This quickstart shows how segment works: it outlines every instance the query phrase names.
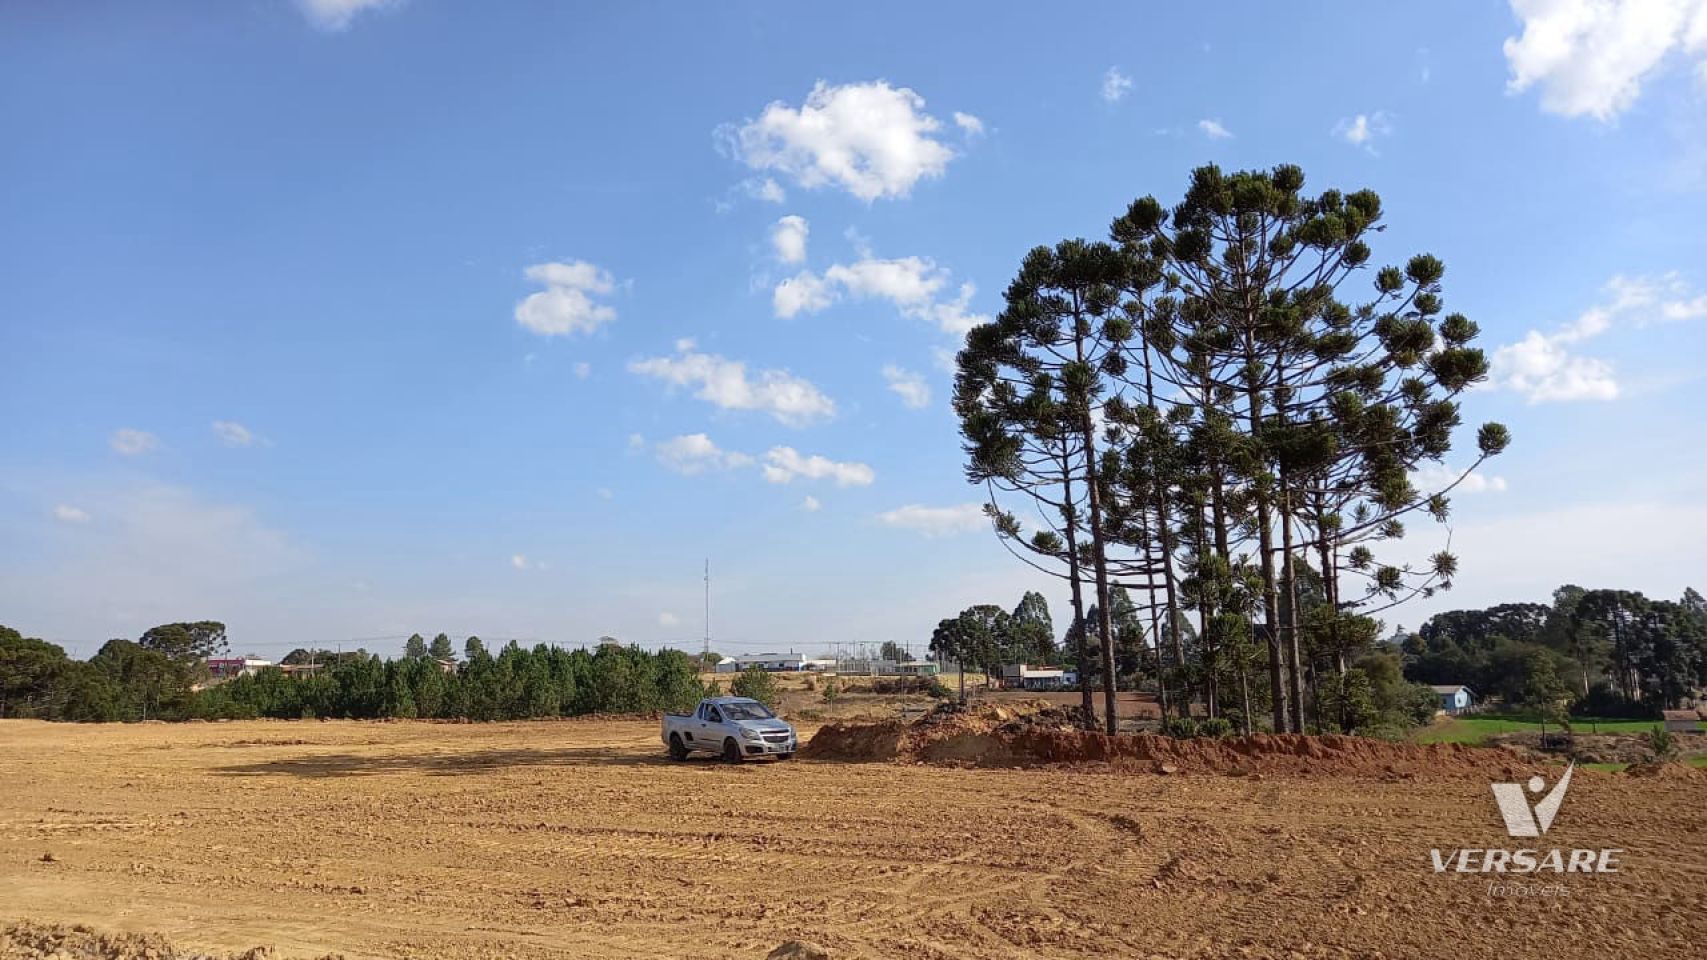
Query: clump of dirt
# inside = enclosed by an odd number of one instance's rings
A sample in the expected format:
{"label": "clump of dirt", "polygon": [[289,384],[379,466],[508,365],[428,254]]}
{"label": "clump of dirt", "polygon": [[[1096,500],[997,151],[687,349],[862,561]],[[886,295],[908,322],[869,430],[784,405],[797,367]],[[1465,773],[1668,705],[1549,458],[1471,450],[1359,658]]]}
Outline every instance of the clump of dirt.
{"label": "clump of dirt", "polygon": [[1250,775],[1311,775],[1392,779],[1514,776],[1532,766],[1509,751],[1454,744],[1414,745],[1355,737],[1258,734],[1246,737],[1182,739],[1148,734],[1112,736],[1086,729],[1077,709],[1064,709],[1041,702],[1021,701],[1000,706],[945,704],[911,724],[891,720],[873,724],[833,724],[822,729],[807,746],[802,755],[814,759],[850,761],[898,761],[986,767],[1095,764],[1137,772]]}
{"label": "clump of dirt", "polygon": [[823,948],[810,942],[798,940],[789,940],[779,945],[767,955],[766,960],[830,960],[830,953]]}
{"label": "clump of dirt", "polygon": [[1622,775],[1629,777],[1687,782],[1707,780],[1707,770],[1698,769],[1682,763],[1643,762],[1629,766],[1622,771]]}
{"label": "clump of dirt", "polygon": [[[215,954],[177,948],[163,937],[150,934],[105,933],[80,925],[42,924],[23,922],[0,927],[0,960],[271,960],[276,956],[269,947],[256,947],[238,954]],[[338,960],[329,954],[324,960]]]}

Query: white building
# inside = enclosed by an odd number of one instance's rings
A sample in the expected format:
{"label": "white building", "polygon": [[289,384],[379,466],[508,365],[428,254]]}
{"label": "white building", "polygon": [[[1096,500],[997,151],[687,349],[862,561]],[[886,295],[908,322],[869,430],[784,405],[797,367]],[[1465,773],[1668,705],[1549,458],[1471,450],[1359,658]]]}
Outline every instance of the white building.
{"label": "white building", "polygon": [[1025,664],[1009,664],[1002,667],[1003,687],[1011,689],[1040,690],[1058,690],[1069,684],[1067,677],[1068,671],[1058,667],[1035,667]]}
{"label": "white building", "polygon": [[238,676],[253,676],[262,669],[274,665],[272,661],[251,654],[246,656],[219,658],[209,658],[205,662],[210,677],[214,679],[227,679]]}
{"label": "white building", "polygon": [[798,654],[763,653],[758,654],[727,657],[716,665],[716,672],[741,672],[754,667],[770,672],[797,672],[805,669],[806,659]]}

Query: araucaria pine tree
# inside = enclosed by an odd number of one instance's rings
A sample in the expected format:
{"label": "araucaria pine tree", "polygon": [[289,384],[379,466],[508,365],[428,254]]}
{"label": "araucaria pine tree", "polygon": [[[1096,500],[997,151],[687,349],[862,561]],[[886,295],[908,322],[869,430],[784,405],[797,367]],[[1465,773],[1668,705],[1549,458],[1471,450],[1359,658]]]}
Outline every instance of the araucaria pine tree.
{"label": "araucaria pine tree", "polygon": [[[1138,659],[1154,664],[1160,693],[1183,716],[1199,701],[1207,716],[1236,715],[1248,730],[1264,701],[1274,730],[1304,731],[1308,691],[1357,689],[1347,664],[1376,635],[1370,615],[1408,598],[1450,587],[1457,559],[1442,551],[1418,567],[1380,561],[1374,549],[1404,536],[1412,513],[1445,522],[1455,483],[1510,442],[1505,427],[1490,422],[1477,431],[1475,455],[1438,489],[1418,489],[1422,467],[1445,461],[1461,421],[1458,396],[1488,374],[1475,323],[1444,308],[1441,261],[1422,253],[1397,266],[1373,267],[1369,242],[1382,228],[1381,202],[1373,191],[1304,193],[1304,173],[1295,166],[1228,174],[1210,165],[1194,171],[1184,200],[1171,208],[1145,196],[1112,222],[1110,243],[1067,242],[1028,254],[999,317],[969,334],[955,389],[972,481],[985,485],[998,535],[1026,560],[1070,581],[1076,623],[1087,610],[1081,587],[1095,590],[1096,636],[1111,731],[1118,666],[1107,612],[1116,586],[1142,602],[1149,636]],[[1316,704],[1316,723],[1352,727],[1357,710]],[[1002,499],[1016,492],[1036,502],[1023,514]],[[1266,651],[1268,684],[1249,682]]]}

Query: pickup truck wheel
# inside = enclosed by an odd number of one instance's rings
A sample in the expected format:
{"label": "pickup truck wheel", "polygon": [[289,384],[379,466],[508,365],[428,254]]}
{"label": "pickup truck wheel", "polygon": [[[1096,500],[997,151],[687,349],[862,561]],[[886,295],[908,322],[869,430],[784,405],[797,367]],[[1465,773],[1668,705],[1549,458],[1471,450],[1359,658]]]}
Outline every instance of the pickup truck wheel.
{"label": "pickup truck wheel", "polygon": [[724,742],[722,754],[722,758],[725,762],[734,763],[739,763],[742,759],[742,754],[740,746],[734,738],[727,738]]}
{"label": "pickup truck wheel", "polygon": [[688,756],[688,751],[678,735],[676,734],[671,734],[668,746],[668,752],[669,756],[672,760],[681,761],[686,760]]}

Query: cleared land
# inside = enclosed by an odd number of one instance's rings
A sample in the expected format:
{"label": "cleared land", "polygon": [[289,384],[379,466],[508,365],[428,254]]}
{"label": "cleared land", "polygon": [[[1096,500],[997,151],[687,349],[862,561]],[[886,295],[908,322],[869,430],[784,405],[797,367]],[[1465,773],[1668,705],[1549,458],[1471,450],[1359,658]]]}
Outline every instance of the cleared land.
{"label": "cleared land", "polygon": [[159,933],[182,945],[230,951],[271,944],[284,956],[757,958],[791,937],[817,941],[839,958],[1366,956],[1546,957],[1688,955],[1707,935],[1707,774],[1680,769],[1651,777],[1580,773],[1544,846],[1623,848],[1622,873],[1560,878],[1565,897],[1489,897],[1486,878],[1433,873],[1429,848],[1509,846],[1484,778],[1347,779],[1209,776],[814,762],[737,766],[663,761],[650,722],[600,721],[480,725],[279,722],[86,727],[0,721],[0,923],[25,920]]}

